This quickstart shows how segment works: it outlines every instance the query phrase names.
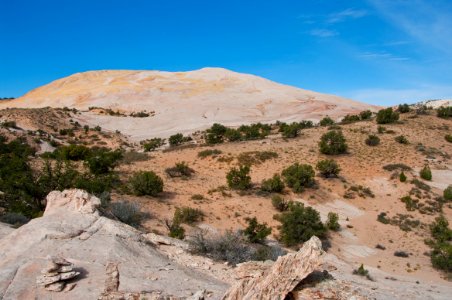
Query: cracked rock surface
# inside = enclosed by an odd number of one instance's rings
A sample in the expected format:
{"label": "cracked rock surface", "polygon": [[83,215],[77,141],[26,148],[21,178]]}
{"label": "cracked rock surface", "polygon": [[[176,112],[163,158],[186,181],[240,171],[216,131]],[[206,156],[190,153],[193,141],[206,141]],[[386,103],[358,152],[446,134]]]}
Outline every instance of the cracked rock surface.
{"label": "cracked rock surface", "polygon": [[[111,283],[108,289],[117,289],[115,293],[122,295],[146,292],[164,297],[169,294],[174,299],[183,299],[191,296],[201,290],[205,290],[212,296],[208,299],[220,299],[228,287],[225,283],[180,265],[170,260],[155,249],[153,245],[138,231],[128,225],[100,216],[96,208],[100,203],[99,199],[81,190],[68,190],[61,192],[51,192],[47,198],[47,207],[43,217],[34,219],[0,239],[0,299],[98,299],[105,291],[108,276],[118,270],[120,281]],[[56,293],[47,290],[36,283],[37,277],[42,276],[41,271],[49,267],[48,255],[55,257],[63,257],[75,265],[71,272],[81,273],[77,276],[76,286],[70,290]],[[56,284],[51,288],[60,289],[60,285]],[[159,280],[150,280],[154,276]],[[109,269],[105,270],[110,263]]]}

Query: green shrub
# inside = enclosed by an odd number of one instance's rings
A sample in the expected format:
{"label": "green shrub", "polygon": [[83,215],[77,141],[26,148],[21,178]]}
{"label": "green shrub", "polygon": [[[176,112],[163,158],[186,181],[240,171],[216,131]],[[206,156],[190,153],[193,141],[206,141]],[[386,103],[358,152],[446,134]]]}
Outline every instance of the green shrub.
{"label": "green shrub", "polygon": [[189,207],[183,207],[181,208],[176,208],[174,215],[173,222],[189,224],[193,224],[203,220],[204,214],[200,209],[193,208]]}
{"label": "green shrub", "polygon": [[452,272],[452,245],[447,243],[439,243],[435,244],[431,253],[431,260],[433,267],[442,270],[446,272]]}
{"label": "green shrub", "polygon": [[238,131],[242,133],[243,134],[242,139],[247,140],[253,140],[262,139],[266,137],[270,132],[271,128],[270,125],[259,123],[254,123],[256,124],[247,125],[243,125],[238,128]]}
{"label": "green shrub", "polygon": [[222,153],[222,151],[217,149],[208,149],[198,152],[198,157],[203,158],[210,156],[214,156],[218,155]]}
{"label": "green shrub", "polygon": [[445,217],[444,215],[440,215],[440,216],[436,218],[434,222],[430,225],[430,231],[431,235],[434,239],[436,242],[443,243],[448,242],[452,240],[452,231],[449,227],[449,223]]}
{"label": "green shrub", "polygon": [[446,135],[445,136],[445,140],[450,143],[452,143],[452,135],[448,134]]}
{"label": "green shrub", "polygon": [[449,107],[439,107],[437,110],[437,116],[441,118],[448,118],[452,117],[452,106],[447,106]]}
{"label": "green shrub", "polygon": [[288,247],[297,245],[310,239],[314,235],[320,238],[326,237],[326,229],[321,221],[319,213],[311,207],[305,207],[301,202],[295,202],[290,204],[288,210],[274,217],[282,224],[279,227],[281,242]]}
{"label": "green shrub", "polygon": [[401,113],[401,114],[410,112],[410,108],[408,104],[400,104],[397,109],[398,112]]}
{"label": "green shrub", "polygon": [[59,157],[65,160],[71,160],[75,161],[84,160],[88,158],[91,154],[91,149],[85,146],[81,145],[70,144],[72,145],[64,146],[60,146],[55,152],[55,156]]}
{"label": "green shrub", "polygon": [[409,142],[407,138],[405,136],[401,135],[396,137],[395,136],[395,141],[401,144],[408,144]]}
{"label": "green shrub", "polygon": [[321,119],[319,123],[321,127],[322,126],[325,127],[325,126],[329,126],[335,124],[335,121],[328,116],[327,116],[322,119]]}
{"label": "green shrub", "polygon": [[184,138],[183,134],[179,133],[170,136],[168,140],[171,147],[172,146],[176,146],[182,144],[184,142]]}
{"label": "green shrub", "polygon": [[452,200],[452,185],[449,185],[443,192],[443,196],[445,200],[450,201]]}
{"label": "green shrub", "polygon": [[89,156],[85,159],[85,163],[88,167],[91,173],[97,175],[101,174],[105,174],[111,171],[118,165],[120,160],[122,159],[123,155],[121,150],[116,150],[112,151],[108,149],[104,148],[92,148]]}
{"label": "green shrub", "polygon": [[282,175],[288,187],[292,188],[293,191],[298,193],[303,191],[307,187],[312,187],[314,184],[314,177],[315,173],[311,165],[306,164],[302,164],[296,163],[286,168],[282,171]]}
{"label": "green shrub", "polygon": [[425,180],[431,181],[432,179],[432,173],[429,166],[427,165],[425,165],[420,171],[420,177]]}
{"label": "green shrub", "polygon": [[399,115],[396,111],[395,113],[391,107],[388,108],[380,110],[377,114],[376,120],[378,124],[387,124],[396,122],[399,118]]}
{"label": "green shrub", "polygon": [[153,138],[143,143],[143,147],[145,152],[155,151],[157,149],[163,146],[165,142],[165,139],[159,138]]}
{"label": "green shrub", "polygon": [[378,221],[384,224],[388,224],[390,223],[390,219],[387,218],[387,214],[385,212],[381,212],[377,217],[377,221]]}
{"label": "green shrub", "polygon": [[372,112],[370,110],[367,110],[360,112],[360,116],[361,120],[369,120],[372,116]]}
{"label": "green shrub", "polygon": [[406,182],[407,178],[404,172],[402,171],[399,176],[400,183],[401,182]]}
{"label": "green shrub", "polygon": [[365,141],[365,143],[369,146],[377,146],[380,142],[380,138],[378,136],[374,135],[369,135]]}
{"label": "green shrub", "polygon": [[163,191],[163,180],[157,175],[152,171],[141,171],[136,173],[130,178],[129,183],[131,186],[133,193],[138,196],[150,195],[151,196],[156,196]]}
{"label": "green shrub", "polygon": [[408,171],[412,170],[412,168],[404,164],[400,163],[395,163],[397,164],[390,164],[383,166],[383,169],[387,171],[392,171],[397,170]]}
{"label": "green shrub", "polygon": [[342,124],[348,124],[360,121],[361,119],[359,115],[349,115],[349,114],[345,116],[341,121]]}
{"label": "green shrub", "polygon": [[226,177],[228,185],[230,188],[238,190],[245,190],[251,188],[251,178],[249,175],[250,171],[250,167],[246,165],[240,165],[239,168],[233,168],[227,173]]}
{"label": "green shrub", "polygon": [[272,202],[273,207],[277,210],[281,212],[288,210],[289,204],[290,202],[287,201],[282,197],[278,195],[274,195],[271,200]]}
{"label": "green shrub", "polygon": [[177,162],[174,167],[168,168],[164,171],[172,178],[177,177],[187,178],[191,177],[194,172],[194,170],[188,166],[189,165],[185,162]]}
{"label": "green shrub", "polygon": [[282,136],[285,138],[294,138],[298,136],[300,131],[300,126],[299,124],[294,122],[295,123],[293,123],[289,125],[283,126],[282,132]]}
{"label": "green shrub", "polygon": [[329,212],[327,217],[327,221],[325,225],[329,230],[337,231],[340,229],[340,225],[338,221],[339,219],[339,217],[337,213]]}
{"label": "green shrub", "polygon": [[117,202],[113,202],[109,205],[111,213],[118,219],[122,222],[131,226],[136,227],[140,225],[143,217],[143,215],[140,210],[139,206],[135,203],[124,201],[119,201]]}
{"label": "green shrub", "polygon": [[323,177],[328,178],[333,177],[337,177],[341,169],[340,168],[336,161],[331,159],[324,159],[326,160],[322,160],[317,163],[316,168],[320,173]]}
{"label": "green shrub", "polygon": [[216,144],[221,143],[223,142],[223,138],[227,130],[227,128],[223,125],[216,123],[214,123],[211,127],[211,128],[206,130],[205,139],[207,144]]}
{"label": "green shrub", "polygon": [[356,275],[362,276],[367,278],[368,280],[372,280],[373,282],[373,279],[369,274],[368,270],[364,268],[363,264],[361,264],[359,268],[354,270],[353,269],[353,274]]}
{"label": "green shrub", "polygon": [[267,236],[271,234],[272,229],[265,223],[262,224],[257,221],[256,217],[252,217],[254,218],[247,218],[246,220],[248,225],[244,231],[244,235],[250,243],[264,243],[265,240]]}
{"label": "green shrub", "polygon": [[172,221],[172,222],[166,221],[165,220],[166,226],[169,232],[169,236],[173,238],[181,239],[181,240],[185,238],[185,230],[181,225],[180,223],[175,220]]}
{"label": "green shrub", "polygon": [[331,155],[341,154],[346,152],[348,148],[345,138],[342,133],[343,132],[339,131],[333,130],[323,134],[319,143],[320,151],[321,153]]}
{"label": "green shrub", "polygon": [[274,174],[274,176],[272,178],[268,179],[262,181],[261,188],[262,191],[271,193],[275,192],[276,193],[281,193],[283,190],[285,186],[281,178],[278,174]]}
{"label": "green shrub", "polygon": [[238,130],[230,128],[228,128],[224,134],[224,137],[230,142],[239,141],[242,139],[242,135],[241,134]]}

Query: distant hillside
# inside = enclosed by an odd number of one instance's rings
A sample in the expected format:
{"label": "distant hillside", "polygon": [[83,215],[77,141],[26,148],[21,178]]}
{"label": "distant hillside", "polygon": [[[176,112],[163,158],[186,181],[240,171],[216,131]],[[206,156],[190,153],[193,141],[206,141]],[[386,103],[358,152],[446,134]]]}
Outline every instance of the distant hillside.
{"label": "distant hillside", "polygon": [[191,132],[208,127],[216,121],[231,126],[256,122],[297,121],[305,119],[318,120],[327,115],[337,119],[349,113],[356,113],[367,109],[376,110],[375,106],[362,103],[332,95],[328,95],[280,84],[252,75],[242,74],[219,68],[205,68],[200,70],[188,72],[130,71],[95,71],[80,73],[58,80],[36,89],[17,99],[1,102],[0,108],[13,107],[26,108],[47,107],[68,107],[83,110],[95,107],[107,109],[127,115],[133,112],[151,112],[150,116],[145,118],[121,118],[117,116],[101,115],[93,110],[82,115],[80,121],[112,130],[119,130],[134,137],[163,136],[176,132]]}

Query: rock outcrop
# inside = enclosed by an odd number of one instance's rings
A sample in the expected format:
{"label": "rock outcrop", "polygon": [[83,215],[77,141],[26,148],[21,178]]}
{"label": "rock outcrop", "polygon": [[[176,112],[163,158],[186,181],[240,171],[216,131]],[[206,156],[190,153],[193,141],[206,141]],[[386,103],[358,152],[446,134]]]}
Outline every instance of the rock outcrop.
{"label": "rock outcrop", "polygon": [[230,289],[224,297],[223,300],[261,300],[268,299],[283,300],[291,293],[300,282],[317,268],[321,263],[321,257],[324,253],[321,242],[317,237],[313,236],[298,252],[286,255],[280,258],[270,267],[262,263],[262,269],[258,270],[254,269],[254,276],[243,279]]}
{"label": "rock outcrop", "polygon": [[[154,245],[145,238],[142,233],[127,225],[101,216],[96,208],[100,203],[98,199],[81,190],[67,190],[62,192],[51,192],[47,198],[47,208],[43,216],[32,220],[27,224],[13,231],[0,240],[0,299],[6,300],[15,299],[97,299],[107,291],[106,299],[140,299],[140,295],[148,295],[148,299],[184,299],[192,296],[201,290],[205,290],[212,296],[208,299],[220,299],[228,288],[226,284],[206,275],[182,266],[170,260],[155,249]],[[72,272],[80,273],[75,279],[77,285],[71,290],[58,293],[51,292],[36,284],[36,278],[43,275],[41,271],[48,266],[48,255],[55,257],[63,257],[74,265]],[[57,275],[65,279],[66,273],[62,272]],[[68,270],[62,265],[59,271]],[[37,282],[47,282],[42,278]],[[109,281],[107,279],[118,278]]]}

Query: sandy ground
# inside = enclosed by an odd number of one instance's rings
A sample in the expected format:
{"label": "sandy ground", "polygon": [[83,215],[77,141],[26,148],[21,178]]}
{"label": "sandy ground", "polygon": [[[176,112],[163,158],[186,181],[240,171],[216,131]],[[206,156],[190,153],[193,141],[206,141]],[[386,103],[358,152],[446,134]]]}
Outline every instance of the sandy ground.
{"label": "sandy ground", "polygon": [[[450,131],[451,122],[431,116],[423,116],[408,119],[405,115],[401,124],[385,126],[396,134],[380,134],[381,145],[369,148],[364,142],[368,134],[377,132],[377,125],[373,122],[363,122],[342,126],[349,145],[349,154],[334,157],[343,169],[340,178],[324,179],[316,176],[317,187],[296,195],[286,189],[284,196],[288,200],[301,201],[318,209],[324,219],[329,210],[340,214],[341,232],[331,234],[332,246],[331,253],[358,267],[362,263],[370,267],[423,282],[452,285],[443,279],[441,273],[432,269],[429,257],[425,254],[429,249],[424,243],[424,239],[429,236],[428,226],[439,213],[423,214],[416,210],[408,212],[400,198],[407,195],[414,186],[409,181],[418,177],[418,171],[427,161],[433,170],[433,182],[424,182],[431,186],[431,191],[423,196],[422,203],[441,194],[444,187],[451,183],[452,169],[451,159],[446,155],[452,155],[452,147],[444,139],[444,135]],[[226,185],[225,173],[237,163],[237,157],[240,153],[252,151],[275,151],[279,156],[252,167],[251,176],[256,188],[263,179],[268,178],[294,162],[314,164],[327,156],[319,155],[317,143],[326,128],[305,129],[297,139],[286,140],[273,135],[266,140],[223,144],[213,147],[200,147],[152,153],[148,161],[138,162],[128,166],[123,166],[119,169],[125,176],[139,170],[154,170],[165,180],[165,193],[158,199],[152,198],[117,195],[113,198],[139,202],[142,208],[153,216],[145,225],[146,230],[162,233],[166,232],[163,220],[171,219],[176,207],[187,206],[201,209],[206,215],[203,223],[218,230],[237,229],[246,227],[245,218],[254,216],[273,227],[273,237],[278,236],[277,223],[272,216],[278,212],[272,207],[270,197],[253,192],[241,194],[228,190],[217,192],[212,191]],[[396,226],[377,222],[377,215],[385,211],[390,218],[400,214],[409,215],[425,224],[406,232]],[[186,180],[169,178],[163,170],[181,161],[187,162],[196,172],[192,178]],[[404,163],[414,169],[406,172],[408,182],[400,183],[397,178],[391,179],[392,172],[383,170],[382,166],[394,163]],[[344,197],[349,188],[358,185],[371,188],[375,198],[356,196],[352,200]],[[220,149],[223,153],[217,157],[198,158],[198,152],[210,148]],[[403,133],[410,142],[409,146],[395,143],[394,137]],[[419,142],[434,149],[428,154],[415,150]],[[447,203],[443,209],[445,215],[452,223],[452,210]],[[394,251],[407,251],[410,255],[408,259],[394,256]],[[202,194],[205,200],[191,200],[193,194]],[[375,249],[376,244],[382,244],[387,250]]]}

